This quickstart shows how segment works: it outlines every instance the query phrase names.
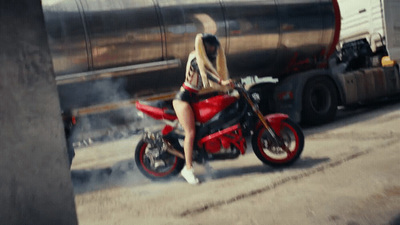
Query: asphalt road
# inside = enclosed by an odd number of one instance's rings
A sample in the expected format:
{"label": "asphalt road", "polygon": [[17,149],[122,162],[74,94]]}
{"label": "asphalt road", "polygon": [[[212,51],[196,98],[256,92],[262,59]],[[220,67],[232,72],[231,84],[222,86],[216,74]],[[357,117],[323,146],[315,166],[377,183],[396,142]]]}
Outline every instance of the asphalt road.
{"label": "asphalt road", "polygon": [[211,162],[212,171],[208,171],[201,165],[195,165],[195,170],[202,182],[198,187],[187,184],[180,176],[165,182],[151,182],[140,174],[133,161],[134,149],[138,137],[134,136],[121,140],[93,145],[77,149],[72,168],[72,179],[74,184],[75,200],[79,223],[83,225],[96,224],[213,224],[221,225],[228,224],[335,224],[351,225],[364,224],[400,224],[400,100],[394,100],[388,102],[341,110],[334,122],[316,127],[303,127],[306,139],[303,154],[295,164],[288,168],[276,169],[263,165],[252,152],[250,142],[246,155],[234,160]]}

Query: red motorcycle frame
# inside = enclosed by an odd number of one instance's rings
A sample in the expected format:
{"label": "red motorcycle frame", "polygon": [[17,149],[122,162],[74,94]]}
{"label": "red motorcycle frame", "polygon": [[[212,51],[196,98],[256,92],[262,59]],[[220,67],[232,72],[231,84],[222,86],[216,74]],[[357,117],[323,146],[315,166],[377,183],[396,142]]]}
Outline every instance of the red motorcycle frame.
{"label": "red motorcycle frame", "polygon": [[[239,95],[229,94],[215,94],[202,96],[202,100],[192,103],[196,124],[196,134],[194,145],[193,160],[200,163],[210,160],[227,159],[232,159],[245,154],[247,146],[246,137],[251,135],[253,150],[257,157],[265,164],[276,167],[287,166],[295,162],[302,152],[304,145],[304,136],[300,127],[284,114],[272,114],[263,116],[259,110],[254,97],[247,92],[242,85],[236,85],[235,89]],[[184,165],[184,156],[182,142],[184,138],[176,116],[173,110],[171,101],[155,101],[151,102],[137,101],[136,108],[154,119],[164,121],[166,124],[162,130],[154,132],[145,132],[138,144],[135,151],[135,162],[141,172],[150,179],[162,179],[178,174]]]}

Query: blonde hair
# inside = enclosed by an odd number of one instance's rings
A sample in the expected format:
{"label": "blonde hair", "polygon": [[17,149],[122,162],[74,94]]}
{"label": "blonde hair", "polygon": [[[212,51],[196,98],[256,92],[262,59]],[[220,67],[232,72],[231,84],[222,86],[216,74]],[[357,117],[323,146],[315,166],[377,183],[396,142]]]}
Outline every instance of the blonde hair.
{"label": "blonde hair", "polygon": [[209,80],[207,77],[207,72],[211,73],[217,76],[222,80],[227,80],[229,77],[224,50],[221,46],[218,47],[217,52],[216,65],[216,69],[213,65],[207,56],[204,44],[202,38],[204,34],[197,34],[195,40],[195,55],[196,59],[199,69],[202,80],[203,86],[205,88],[211,87],[214,88],[220,88],[222,87],[218,84]]}

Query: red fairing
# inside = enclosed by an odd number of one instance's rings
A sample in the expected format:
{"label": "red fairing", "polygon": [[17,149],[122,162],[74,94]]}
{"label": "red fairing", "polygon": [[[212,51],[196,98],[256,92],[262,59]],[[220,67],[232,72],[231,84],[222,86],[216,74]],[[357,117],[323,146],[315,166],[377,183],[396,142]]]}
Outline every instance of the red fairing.
{"label": "red fairing", "polygon": [[217,95],[219,96],[212,97],[203,101],[197,102],[198,103],[193,103],[192,105],[196,120],[197,121],[201,123],[205,123],[206,122],[212,118],[218,113],[233,103],[237,101],[237,98],[232,96],[226,95]]}
{"label": "red fairing", "polygon": [[142,105],[139,101],[137,102],[136,103],[136,108],[141,111],[153,118],[157,120],[163,120],[161,119],[171,120],[175,120],[178,118],[174,115],[173,115],[165,113],[166,108],[159,108],[143,104]]}

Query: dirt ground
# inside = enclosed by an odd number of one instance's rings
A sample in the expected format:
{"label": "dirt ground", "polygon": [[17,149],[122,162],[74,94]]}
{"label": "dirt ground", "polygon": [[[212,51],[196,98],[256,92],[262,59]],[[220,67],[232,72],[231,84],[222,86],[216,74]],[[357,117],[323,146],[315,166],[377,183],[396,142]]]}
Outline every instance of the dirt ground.
{"label": "dirt ground", "polygon": [[252,152],[250,142],[246,155],[234,160],[211,162],[212,171],[207,171],[203,165],[195,165],[195,170],[202,182],[199,186],[190,186],[179,176],[167,182],[152,182],[141,175],[134,163],[134,150],[138,137],[134,135],[130,138],[77,149],[72,168],[72,179],[74,184],[75,200],[79,223],[83,225],[138,224],[220,224],[305,224],[309,225],[332,224],[354,225],[371,224],[400,224],[400,100],[349,109],[341,110],[334,122],[319,127],[305,127],[305,148],[298,162],[288,168],[276,169],[263,165]]}

